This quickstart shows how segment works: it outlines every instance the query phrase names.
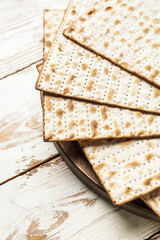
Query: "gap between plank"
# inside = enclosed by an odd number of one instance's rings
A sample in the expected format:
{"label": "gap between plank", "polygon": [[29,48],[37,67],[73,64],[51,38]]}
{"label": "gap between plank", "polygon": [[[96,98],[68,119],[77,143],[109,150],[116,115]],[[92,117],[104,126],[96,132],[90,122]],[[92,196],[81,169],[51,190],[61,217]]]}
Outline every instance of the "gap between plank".
{"label": "gap between plank", "polygon": [[157,232],[153,234],[149,237],[143,240],[160,240],[160,231]]}
{"label": "gap between plank", "polygon": [[39,62],[43,62],[43,58],[42,58],[38,60],[34,62],[33,62],[30,64],[22,68],[17,70],[14,72],[8,74],[0,78],[0,80],[4,80],[3,79],[15,74],[22,71],[27,68],[28,68],[33,65],[36,64],[41,63]]}
{"label": "gap between plank", "polygon": [[14,176],[0,183],[0,187],[1,186],[14,179],[27,173],[36,168],[37,168],[42,165],[46,163],[55,159],[56,160],[57,158],[61,158],[60,154],[58,152],[56,155],[48,158],[47,159],[40,162],[29,168]]}

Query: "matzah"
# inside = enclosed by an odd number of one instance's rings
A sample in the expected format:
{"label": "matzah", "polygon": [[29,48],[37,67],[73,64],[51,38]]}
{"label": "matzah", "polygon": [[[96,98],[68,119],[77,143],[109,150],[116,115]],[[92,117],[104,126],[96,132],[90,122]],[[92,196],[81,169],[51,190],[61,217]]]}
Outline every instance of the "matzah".
{"label": "matzah", "polygon": [[53,41],[57,33],[58,28],[61,22],[65,12],[65,10],[58,10],[52,9],[54,10],[45,10],[44,13],[44,37],[43,35],[44,49],[43,51],[44,55],[44,59],[46,58]]}
{"label": "matzah", "polygon": [[160,136],[160,116],[155,116],[125,109],[114,108],[103,105],[92,104],[76,100],[67,99],[59,97],[48,96],[44,101],[43,107],[44,109],[44,139],[47,141],[67,140],[92,139],[118,138],[127,137],[133,137],[156,136]]}
{"label": "matzah", "polygon": [[80,144],[85,153],[86,156],[100,180],[103,186],[106,190],[110,196],[114,204],[119,205],[123,204],[134,199],[144,195],[160,187],[160,139],[151,139],[149,140],[139,140],[110,142],[111,141],[81,141]]}
{"label": "matzah", "polygon": [[160,188],[142,197],[141,198],[159,217],[160,215]]}
{"label": "matzah", "polygon": [[130,74],[104,59],[79,46],[73,42],[65,38],[62,34],[64,29],[77,19],[78,14],[80,14],[90,7],[92,1],[82,0],[84,1],[72,0],[69,6],[66,14],[54,42],[51,47],[48,57],[45,63],[36,85],[37,89],[52,93],[84,100],[89,100],[104,104],[108,104],[125,107],[125,108],[136,109],[152,112],[160,113],[160,108],[159,104],[160,100],[160,91],[144,81]]}
{"label": "matzah", "polygon": [[79,18],[79,20],[64,32],[64,35],[108,59],[132,73],[137,75],[158,86],[160,86],[160,34],[160,4],[159,0],[136,0],[132,1],[124,0],[102,0],[96,1],[96,5],[84,15]]}
{"label": "matzah", "polygon": [[[159,126],[160,121],[160,117],[146,114],[141,114],[140,112],[132,111],[109,107],[103,105],[93,104],[83,102],[54,96],[49,96],[44,93],[43,105],[44,115],[44,138],[46,141],[67,140],[90,139],[110,138],[131,137],[142,137],[152,135],[160,135]],[[49,25],[52,30],[52,38],[54,38],[55,32],[55,26]],[[49,24],[44,24],[44,32],[46,32]],[[44,34],[44,42],[46,42],[48,35]],[[53,10],[52,15],[56,14]],[[49,16],[53,18],[50,12]],[[46,15],[44,13],[44,21]],[[50,21],[50,18],[47,19]]]}
{"label": "matzah", "polygon": [[[43,51],[44,61],[46,58],[48,53],[54,39],[57,33],[58,27],[59,27],[64,15],[65,11],[66,10],[58,9],[53,9],[51,10],[44,10],[43,17]],[[42,62],[41,64],[40,64],[36,66],[38,71],[40,72],[42,68],[43,64]]]}

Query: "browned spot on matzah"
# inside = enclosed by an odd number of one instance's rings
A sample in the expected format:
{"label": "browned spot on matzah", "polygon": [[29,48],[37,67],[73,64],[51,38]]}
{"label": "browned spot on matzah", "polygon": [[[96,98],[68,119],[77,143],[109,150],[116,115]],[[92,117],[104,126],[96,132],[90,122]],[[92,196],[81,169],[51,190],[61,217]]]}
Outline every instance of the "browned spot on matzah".
{"label": "browned spot on matzah", "polygon": [[63,94],[66,94],[70,92],[70,89],[67,87],[66,86],[63,90]]}
{"label": "browned spot on matzah", "polygon": [[134,142],[130,141],[123,141],[125,142],[121,143],[120,147],[121,145],[121,149],[122,148],[129,146]]}
{"label": "browned spot on matzah", "polygon": [[97,69],[92,69],[91,72],[91,77],[96,77],[97,75]]}
{"label": "browned spot on matzah", "polygon": [[141,164],[137,161],[133,161],[133,162],[128,163],[124,166],[127,167],[136,167],[140,165]]}
{"label": "browned spot on matzah", "polygon": [[151,65],[146,65],[145,68],[146,70],[150,71],[151,69]]}
{"label": "browned spot on matzah", "polygon": [[93,148],[92,146],[92,150],[94,153],[97,149],[98,148],[94,146]]}
{"label": "browned spot on matzah", "polygon": [[45,80],[46,82],[50,81],[50,75],[48,74],[45,75]]}
{"label": "browned spot on matzah", "polygon": [[115,90],[111,88],[110,88],[107,95],[108,100],[112,100],[113,98],[113,94],[114,96]]}
{"label": "browned spot on matzah", "polygon": [[152,178],[147,178],[149,179],[147,179],[142,183],[146,186],[152,185],[151,184]]}
{"label": "browned spot on matzah", "polygon": [[160,43],[154,43],[153,45],[152,43],[152,48],[159,48],[160,47]]}
{"label": "browned spot on matzah", "polygon": [[74,15],[76,14],[76,10],[72,10],[71,14]]}
{"label": "browned spot on matzah", "polygon": [[79,123],[80,125],[84,125],[85,121],[84,119],[80,119]]}
{"label": "browned spot on matzah", "polygon": [[46,106],[47,111],[50,111],[48,112],[52,111],[53,108],[52,97],[49,97],[49,95],[46,99],[45,104],[45,108]]}
{"label": "browned spot on matzah", "polygon": [[149,153],[145,155],[145,159],[148,161],[149,161],[153,158],[154,154],[153,153]]}
{"label": "browned spot on matzah", "polygon": [[129,63],[123,62],[121,63],[122,67],[127,68],[128,64]]}
{"label": "browned spot on matzah", "polygon": [[81,33],[84,32],[85,28],[83,27],[77,32]]}
{"label": "browned spot on matzah", "polygon": [[55,83],[55,85],[60,85],[61,83],[61,81],[60,80],[56,80]]}
{"label": "browned spot on matzah", "polygon": [[138,118],[142,117],[142,113],[140,112],[136,112],[136,117]]}
{"label": "browned spot on matzah", "polygon": [[71,120],[69,123],[69,130],[72,130],[76,124],[74,120]]}
{"label": "browned spot on matzah", "polygon": [[149,28],[144,28],[143,31],[146,35],[149,31]]}
{"label": "browned spot on matzah", "polygon": [[141,37],[143,36],[139,36],[135,38],[135,41],[137,41],[143,38]]}
{"label": "browned spot on matzah", "polygon": [[92,91],[93,90],[93,86],[94,82],[95,81],[91,80],[89,82],[88,80],[88,85],[86,87],[87,92],[88,91]]}
{"label": "browned spot on matzah", "polygon": [[146,143],[148,147],[151,147],[152,145],[151,141],[147,141]]}
{"label": "browned spot on matzah", "polygon": [[119,40],[122,42],[126,42],[126,39],[122,38]]}
{"label": "browned spot on matzah", "polygon": [[90,57],[90,53],[88,52],[86,52],[85,55],[86,58],[89,58]]}
{"label": "browned spot on matzah", "polygon": [[90,113],[92,113],[92,114],[96,112],[96,107],[92,106],[90,106]]}
{"label": "browned spot on matzah", "polygon": [[50,68],[51,72],[55,72],[55,65],[54,64],[50,64]]}
{"label": "browned spot on matzah", "polygon": [[108,42],[104,42],[103,46],[104,44],[104,47],[108,47],[109,43]]}
{"label": "browned spot on matzah", "polygon": [[96,158],[96,156],[95,155],[91,155],[90,158],[92,160]]}
{"label": "browned spot on matzah", "polygon": [[116,77],[113,73],[112,78],[112,80],[117,80],[117,75]]}
{"label": "browned spot on matzah", "polygon": [[79,19],[82,23],[83,22],[87,20],[83,17],[79,17]]}
{"label": "browned spot on matzah", "polygon": [[127,121],[125,123],[125,127],[127,128],[131,126],[131,123]]}
{"label": "browned spot on matzah", "polygon": [[92,120],[91,123],[92,137],[95,137],[97,134],[98,122],[96,120]]}
{"label": "browned spot on matzah", "polygon": [[116,174],[118,172],[116,171],[109,171],[108,174],[110,178]]}
{"label": "browned spot on matzah", "polygon": [[[116,35],[120,34],[120,31],[118,30],[114,32],[114,35]],[[121,54],[122,54],[122,53],[121,52]]]}
{"label": "browned spot on matzah", "polygon": [[60,119],[57,123],[57,126],[61,127],[60,126],[62,125],[62,121]]}
{"label": "browned spot on matzah", "polygon": [[156,28],[158,29],[155,29],[155,34],[159,34],[160,32],[160,28]]}
{"label": "browned spot on matzah", "polygon": [[115,132],[116,137],[117,136],[121,135],[121,130],[119,129],[115,129],[114,134]]}
{"label": "browned spot on matzah", "polygon": [[132,6],[127,9],[130,11],[134,11],[134,7]]}
{"label": "browned spot on matzah", "polygon": [[58,132],[60,134],[64,132],[64,130],[63,129],[59,129]]}
{"label": "browned spot on matzah", "polygon": [[115,20],[114,24],[116,25],[120,23],[120,20]]}
{"label": "browned spot on matzah", "polygon": [[74,132],[73,134],[72,132],[69,136],[69,138],[70,140],[74,138],[75,136]]}
{"label": "browned spot on matzah", "polygon": [[83,43],[87,41],[88,38],[85,36],[84,36],[82,41]]}
{"label": "browned spot on matzah", "polygon": [[140,84],[140,79],[136,78],[134,82],[137,84]]}
{"label": "browned spot on matzah", "polygon": [[155,17],[152,21],[154,22],[152,23],[159,23],[160,19],[156,18]]}
{"label": "browned spot on matzah", "polygon": [[115,127],[115,131],[114,132],[116,136],[119,136],[121,133],[121,131],[118,127],[117,121],[115,120],[114,119],[113,123]]}
{"label": "browned spot on matzah", "polygon": [[73,26],[72,26],[67,29],[68,33],[71,33],[75,30]]}
{"label": "browned spot on matzah", "polygon": [[107,164],[105,163],[101,163],[95,166],[95,170],[99,172],[100,170],[107,166]]}
{"label": "browned spot on matzah", "polygon": [[45,38],[49,38],[51,35],[51,33],[46,33],[45,36]]}
{"label": "browned spot on matzah", "polygon": [[57,108],[56,115],[61,119],[62,119],[64,111],[60,108],[58,110]]}
{"label": "browned spot on matzah", "polygon": [[154,120],[154,117],[153,116],[149,116],[148,120],[147,121],[150,126]]}
{"label": "browned spot on matzah", "polygon": [[108,7],[107,8],[106,6],[105,11],[111,10],[113,8],[110,6]]}
{"label": "browned spot on matzah", "polygon": [[160,180],[160,173],[156,174],[155,178],[156,180]]}
{"label": "browned spot on matzah", "polygon": [[105,121],[108,117],[107,113],[108,109],[106,106],[102,106],[100,110],[101,112],[102,120]]}
{"label": "browned spot on matzah", "polygon": [[71,63],[73,68],[76,68],[78,66],[77,62],[73,62]]}
{"label": "browned spot on matzah", "polygon": [[86,70],[88,66],[86,63],[85,63],[81,65],[82,70]]}
{"label": "browned spot on matzah", "polygon": [[88,85],[87,87],[86,85],[86,90],[90,92],[93,90],[93,85]]}
{"label": "browned spot on matzah", "polygon": [[72,83],[73,79],[74,81],[75,75],[71,74],[69,77],[68,81],[66,82],[71,83]]}
{"label": "browned spot on matzah", "polygon": [[130,187],[126,187],[125,192],[125,194],[129,194],[132,190],[132,188]]}
{"label": "browned spot on matzah", "polygon": [[90,10],[87,14],[89,16],[95,13],[96,11],[96,9],[94,9]]}
{"label": "browned spot on matzah", "polygon": [[67,108],[71,113],[74,109],[74,104],[73,100],[69,99],[68,101],[67,99]]}
{"label": "browned spot on matzah", "polygon": [[47,47],[51,47],[52,44],[51,41],[47,41],[46,44]]}
{"label": "browned spot on matzah", "polygon": [[104,69],[104,73],[106,74],[110,73],[109,72],[108,68],[105,67]]}
{"label": "browned spot on matzah", "polygon": [[111,31],[107,28],[105,32],[107,33],[105,34],[107,34]]}
{"label": "browned spot on matzah", "polygon": [[145,132],[144,130],[140,130],[137,134],[137,136],[142,136],[146,133]]}
{"label": "browned spot on matzah", "polygon": [[110,188],[112,188],[117,184],[114,182],[110,182],[109,185]]}
{"label": "browned spot on matzah", "polygon": [[103,129],[108,130],[110,129],[109,125],[105,125],[104,124]]}
{"label": "browned spot on matzah", "polygon": [[154,79],[159,73],[159,71],[157,70],[152,70],[154,71],[150,74],[150,77],[153,81]]}

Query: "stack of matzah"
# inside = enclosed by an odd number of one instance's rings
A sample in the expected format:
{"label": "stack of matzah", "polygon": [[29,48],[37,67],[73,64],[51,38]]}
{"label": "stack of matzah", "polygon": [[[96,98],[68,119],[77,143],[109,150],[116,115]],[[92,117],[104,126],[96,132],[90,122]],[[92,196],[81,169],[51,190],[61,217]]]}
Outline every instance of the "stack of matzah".
{"label": "stack of matzah", "polygon": [[98,1],[90,0],[71,0],[66,11],[60,10],[45,10],[44,15],[44,64],[38,66],[39,76],[35,87],[42,92],[44,141],[69,141],[78,140],[86,156],[114,204],[120,205],[139,197],[160,216],[160,117],[160,65],[160,6],[158,0],[137,0],[133,1],[125,0],[102,0]]}

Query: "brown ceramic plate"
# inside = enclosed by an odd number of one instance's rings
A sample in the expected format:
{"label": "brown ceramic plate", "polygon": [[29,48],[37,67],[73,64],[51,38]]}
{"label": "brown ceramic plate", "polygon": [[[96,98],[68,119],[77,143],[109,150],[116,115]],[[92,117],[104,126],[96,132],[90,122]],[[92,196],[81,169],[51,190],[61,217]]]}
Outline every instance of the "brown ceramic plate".
{"label": "brown ceramic plate", "polygon": [[[103,197],[105,199],[111,202],[111,200],[99,181],[92,168],[90,164],[85,157],[83,152],[77,142],[56,142],[55,145],[60,154],[65,162],[68,166],[78,178],[92,190],[96,193]],[[122,205],[121,208],[124,209],[129,212],[139,216],[153,221],[160,222],[160,218],[146,205],[144,203],[140,198],[136,200],[126,204]]]}

